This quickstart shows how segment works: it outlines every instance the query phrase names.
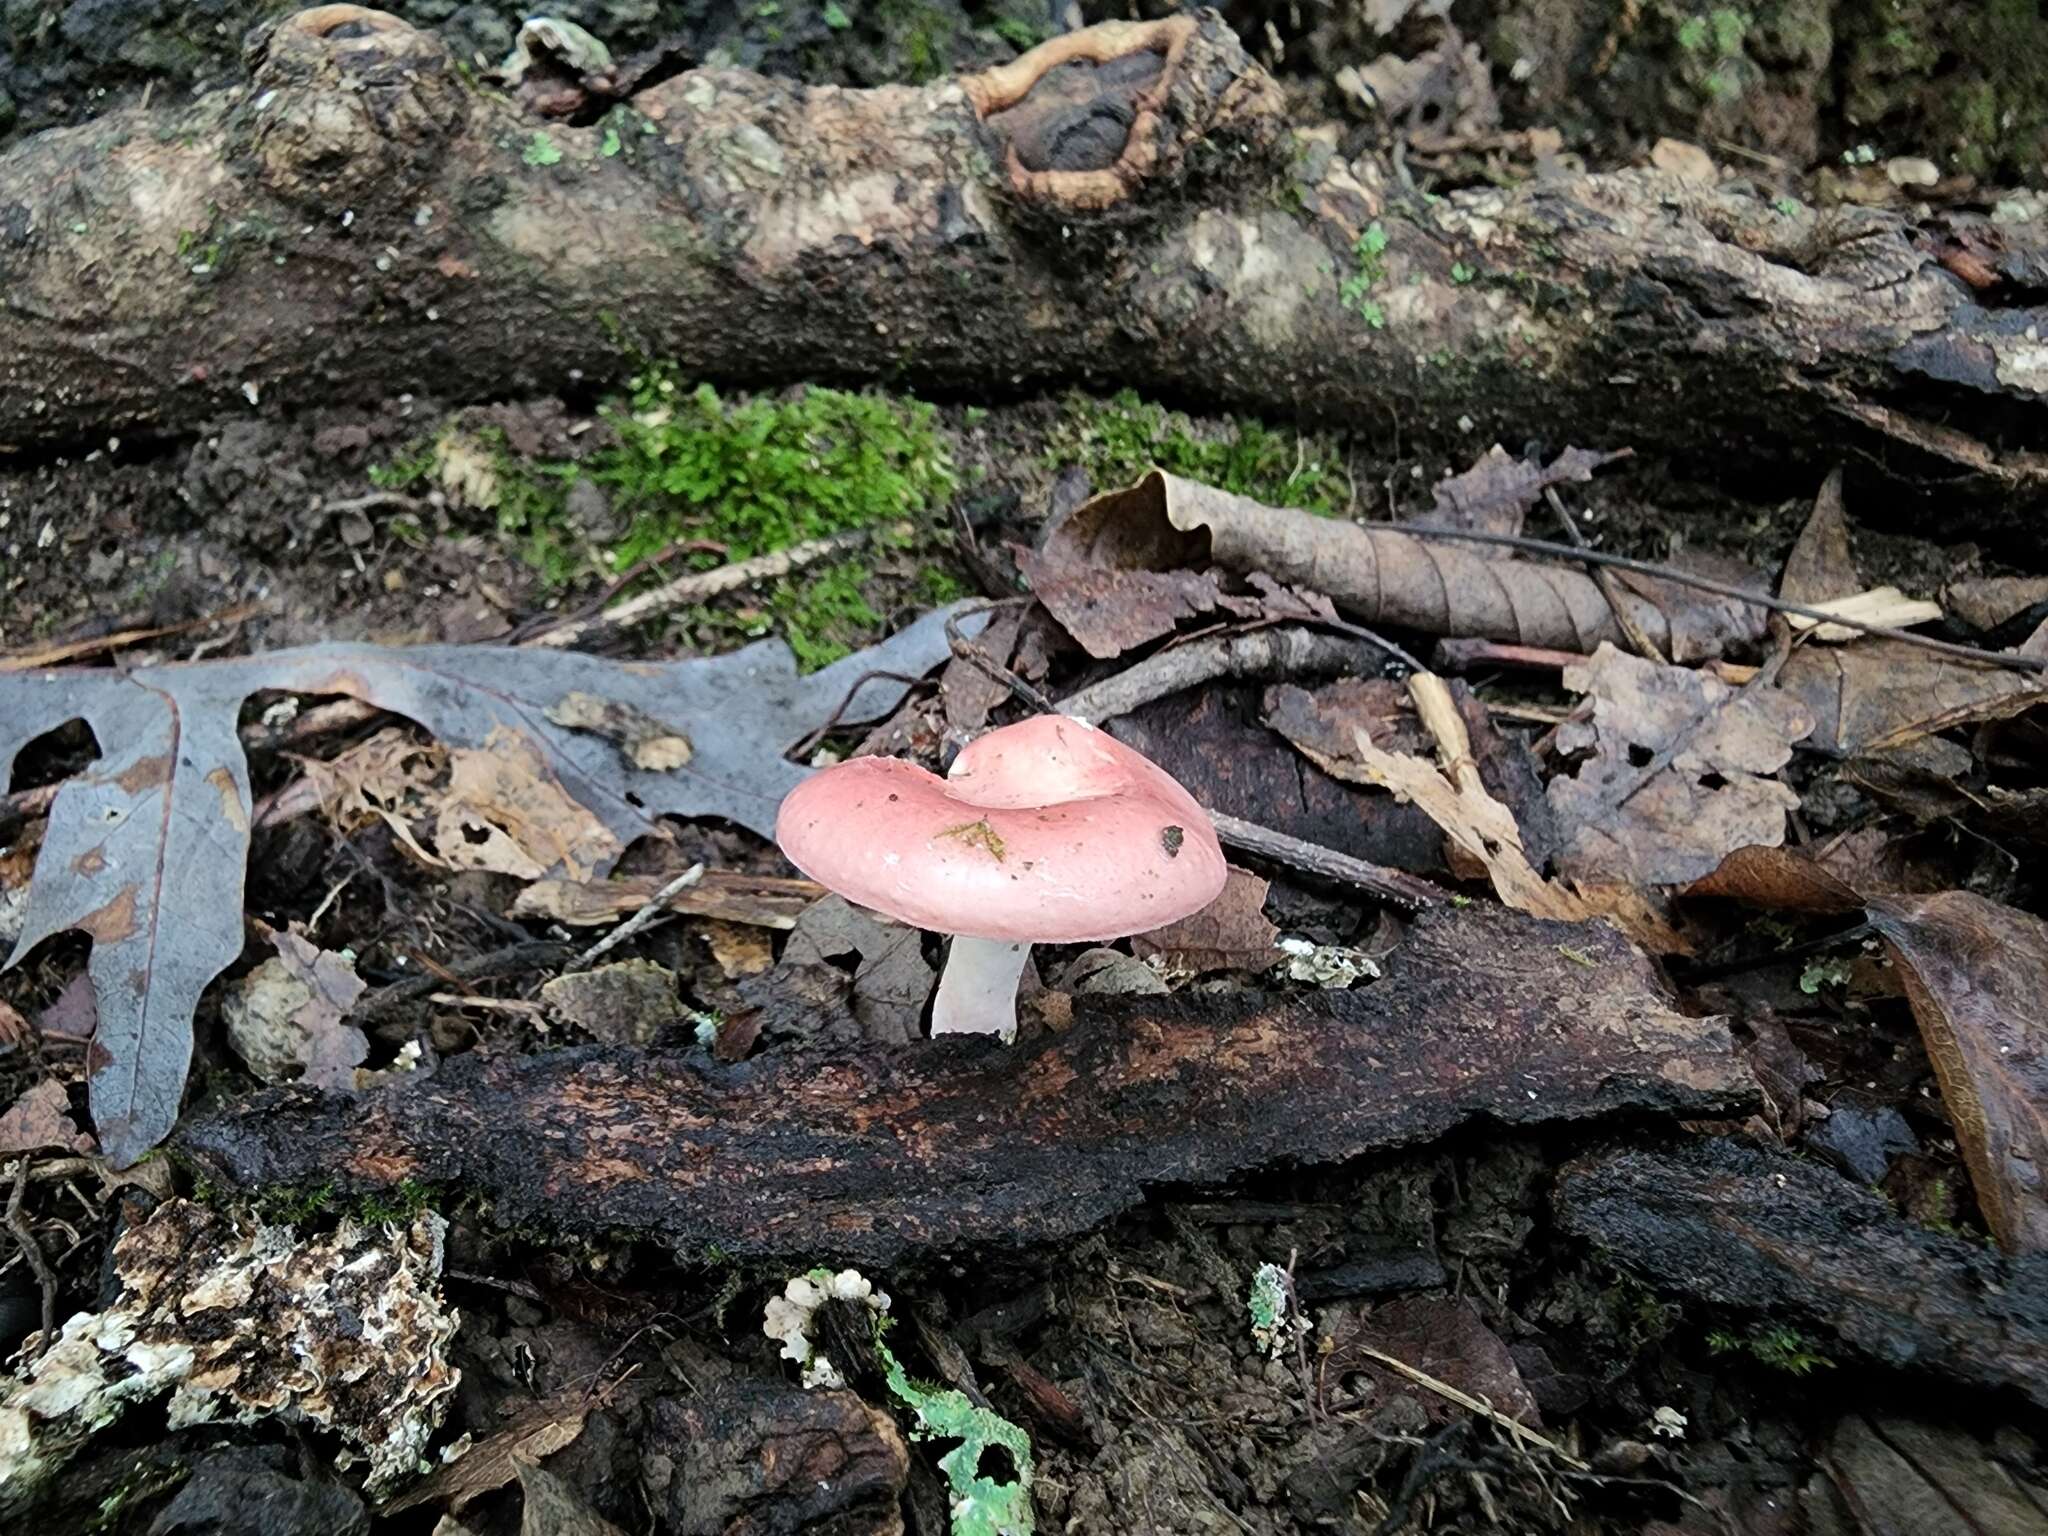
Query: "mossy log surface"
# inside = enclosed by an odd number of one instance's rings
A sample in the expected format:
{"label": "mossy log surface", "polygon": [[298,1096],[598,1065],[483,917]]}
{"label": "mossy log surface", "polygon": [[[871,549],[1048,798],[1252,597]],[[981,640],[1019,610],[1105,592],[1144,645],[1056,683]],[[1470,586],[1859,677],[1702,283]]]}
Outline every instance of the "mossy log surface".
{"label": "mossy log surface", "polygon": [[1477,907],[1424,915],[1371,988],[1282,998],[1248,994],[1078,1000],[1070,1029],[1012,1049],[987,1038],[775,1051],[726,1069],[698,1053],[587,1047],[522,1058],[461,1057],[431,1079],[353,1098],[286,1090],[259,1095],[187,1126],[181,1146],[212,1174],[242,1188],[327,1185],[344,1194],[420,1185],[485,1202],[500,1220],[564,1233],[657,1239],[688,1260],[705,1254],[883,1265],[950,1251],[1057,1241],[1093,1229],[1162,1185],[1214,1184],[1257,1167],[1337,1162],[1376,1149],[1426,1141],[1476,1121],[1525,1127],[1625,1114],[1694,1117],[1739,1111],[1756,1093],[1721,1021],[1686,1018],[1667,1003],[1650,962],[1610,927],[1551,923]]}
{"label": "mossy log surface", "polygon": [[[654,84],[586,126],[570,126],[470,82],[435,36],[372,10],[328,5],[284,21],[252,45],[247,86],[34,136],[0,159],[0,449],[55,451],[122,435],[184,432],[234,414],[426,392],[451,401],[572,391],[619,377],[637,356],[672,356],[686,375],[739,382],[872,380],[983,397],[1055,385],[1111,383],[1303,419],[1432,434],[1536,435],[1719,455],[1731,431],[1798,454],[1861,448],[1891,468],[2002,496],[2040,483],[2048,458],[2018,445],[2039,431],[2048,367],[2026,230],[1932,231],[1882,211],[1816,212],[1646,171],[1574,177],[1424,200],[1373,160],[1350,161],[1289,123],[1280,93],[1214,13],[1070,33],[998,68],[921,87],[815,88],[739,71],[697,69]],[[1977,234],[1973,288],[1939,258]]]}

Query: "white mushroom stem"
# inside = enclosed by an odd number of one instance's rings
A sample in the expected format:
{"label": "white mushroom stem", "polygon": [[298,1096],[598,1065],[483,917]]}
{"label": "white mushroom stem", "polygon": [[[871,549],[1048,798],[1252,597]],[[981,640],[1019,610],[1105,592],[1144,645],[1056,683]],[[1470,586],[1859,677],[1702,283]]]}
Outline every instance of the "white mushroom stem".
{"label": "white mushroom stem", "polygon": [[999,1035],[1006,1042],[1013,1041],[1017,1032],[1016,999],[1023,968],[1032,946],[1027,942],[1015,942],[954,935],[942,973],[933,1008],[932,1034],[983,1033]]}

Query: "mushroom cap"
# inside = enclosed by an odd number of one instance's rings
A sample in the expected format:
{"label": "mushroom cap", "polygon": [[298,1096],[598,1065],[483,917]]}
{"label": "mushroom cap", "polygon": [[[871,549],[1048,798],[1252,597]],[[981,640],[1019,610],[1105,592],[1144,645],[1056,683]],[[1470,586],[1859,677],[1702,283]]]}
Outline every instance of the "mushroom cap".
{"label": "mushroom cap", "polygon": [[1144,756],[1076,718],[1041,716],[990,732],[965,747],[944,779],[900,758],[856,758],[822,770],[791,791],[780,806],[775,837],[786,856],[806,875],[856,903],[931,931],[1018,943],[1099,941],[1151,930],[1202,909],[1223,890],[1227,866],[1209,817],[1180,783]]}

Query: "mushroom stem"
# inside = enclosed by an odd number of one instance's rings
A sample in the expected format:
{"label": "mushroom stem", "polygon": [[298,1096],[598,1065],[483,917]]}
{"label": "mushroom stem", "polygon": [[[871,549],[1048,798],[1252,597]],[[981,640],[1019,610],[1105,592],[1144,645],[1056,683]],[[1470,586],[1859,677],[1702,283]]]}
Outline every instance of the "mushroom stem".
{"label": "mushroom stem", "polygon": [[1006,1042],[1014,1040],[1017,1028],[1015,1005],[1022,970],[1032,946],[1027,942],[1015,942],[954,935],[933,1006],[932,1036],[950,1033],[986,1033],[998,1035]]}

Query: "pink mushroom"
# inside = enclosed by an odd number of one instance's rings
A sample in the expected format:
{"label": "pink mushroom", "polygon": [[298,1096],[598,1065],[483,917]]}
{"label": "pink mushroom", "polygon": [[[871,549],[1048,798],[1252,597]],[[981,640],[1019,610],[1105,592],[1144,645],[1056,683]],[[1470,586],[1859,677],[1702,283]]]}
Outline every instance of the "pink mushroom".
{"label": "pink mushroom", "polygon": [[990,732],[965,747],[943,779],[904,759],[861,757],[824,769],[791,791],[780,807],[775,836],[785,855],[808,876],[851,901],[921,928],[953,936],[934,1005],[933,1033],[980,1032],[1015,1038],[1015,996],[1025,959],[1034,943],[1100,942],[1160,927],[1208,906],[1224,888],[1226,863],[1208,815],[1181,785],[1152,761],[1077,718],[1042,716]]}

